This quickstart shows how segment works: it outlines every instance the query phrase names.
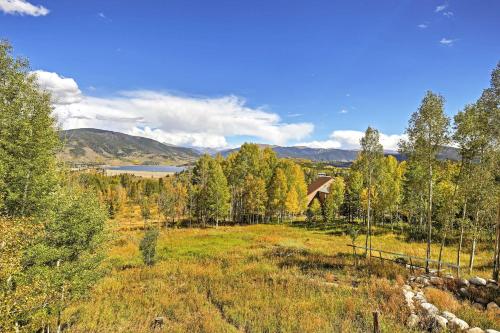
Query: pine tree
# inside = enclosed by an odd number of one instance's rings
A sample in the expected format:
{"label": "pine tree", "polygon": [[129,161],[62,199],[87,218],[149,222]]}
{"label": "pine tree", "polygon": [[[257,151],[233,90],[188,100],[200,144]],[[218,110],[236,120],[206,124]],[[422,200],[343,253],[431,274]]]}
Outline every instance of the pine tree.
{"label": "pine tree", "polygon": [[158,230],[150,228],[146,230],[143,238],[140,243],[139,248],[143,258],[143,262],[148,266],[154,265],[156,260],[156,251],[157,241],[159,234]]}

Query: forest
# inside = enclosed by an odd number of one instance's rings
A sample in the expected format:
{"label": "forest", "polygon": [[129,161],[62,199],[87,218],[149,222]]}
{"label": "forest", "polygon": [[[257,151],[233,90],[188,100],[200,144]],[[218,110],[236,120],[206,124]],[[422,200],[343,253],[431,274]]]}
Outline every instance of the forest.
{"label": "forest", "polygon": [[[91,331],[106,331],[106,324],[93,322],[88,308],[74,312],[76,304],[85,304],[96,295],[94,286],[101,286],[113,272],[126,270],[128,266],[150,275],[161,260],[172,260],[189,241],[174,248],[168,247],[191,233],[245,232],[250,227],[247,237],[265,237],[267,225],[277,228],[295,225],[307,231],[335,229],[345,243],[349,239],[365,247],[365,254],[342,259],[343,264],[355,257],[370,275],[377,275],[368,262],[374,242],[384,248],[379,236],[383,232],[398,236],[402,243],[420,244],[427,259],[435,258],[440,263],[451,257],[460,270],[452,273],[470,276],[476,271],[476,257],[482,257],[478,272],[499,282],[500,253],[500,64],[492,71],[490,87],[486,87],[477,101],[464,107],[452,117],[445,114],[445,97],[430,91],[425,94],[419,107],[410,117],[400,149],[405,159],[400,161],[384,152],[377,129],[367,127],[357,159],[348,169],[301,160],[281,159],[271,150],[249,142],[227,157],[204,155],[183,172],[159,179],[150,179],[124,175],[108,177],[94,170],[73,172],[55,156],[62,148],[49,94],[40,90],[26,60],[13,57],[11,45],[2,41],[0,51],[0,332],[31,332],[72,331],[90,331],[90,327],[79,327],[80,317],[87,313],[86,324],[94,327]],[[260,328],[258,319],[224,313],[227,306],[217,301],[217,290],[208,289],[206,298],[220,310],[222,318],[245,331],[278,331],[276,322]],[[117,246],[132,246],[143,262],[110,268],[110,249]],[[307,201],[308,187],[320,174],[333,177],[325,202],[315,199],[309,207]],[[459,160],[445,160],[438,157],[443,147],[453,147],[459,151]],[[319,255],[306,252],[291,252],[289,256],[298,256],[312,265]],[[336,246],[332,234],[321,234],[320,238],[325,250]],[[203,326],[190,331],[225,331],[220,327]],[[399,329],[397,317],[393,317],[385,330]],[[263,256],[286,256],[277,248]],[[368,324],[365,319],[359,319],[362,331]],[[426,260],[424,270],[436,269]],[[283,324],[282,331],[298,331]],[[284,230],[297,239],[307,238]],[[204,277],[205,288],[212,277]],[[498,324],[498,316],[487,323]],[[316,331],[312,325],[302,331]],[[366,313],[362,310],[359,318],[366,318]],[[354,310],[363,305],[351,304]],[[133,331],[130,325],[122,330]],[[185,326],[172,330],[184,331]],[[367,294],[373,292],[367,284]]]}

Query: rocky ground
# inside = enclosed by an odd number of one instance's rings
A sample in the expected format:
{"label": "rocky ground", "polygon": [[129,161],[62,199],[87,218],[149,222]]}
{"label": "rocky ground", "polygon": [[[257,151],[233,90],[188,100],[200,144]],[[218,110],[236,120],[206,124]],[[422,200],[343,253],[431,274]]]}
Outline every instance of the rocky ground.
{"label": "rocky ground", "polygon": [[438,309],[438,307],[427,300],[424,292],[426,288],[436,288],[448,291],[454,294],[458,299],[471,301],[474,308],[484,311],[490,311],[500,316],[500,308],[498,304],[500,300],[500,289],[498,283],[493,280],[488,280],[478,277],[474,277],[468,280],[455,278],[450,275],[441,277],[430,274],[410,277],[402,289],[406,302],[411,314],[408,318],[406,323],[409,328],[419,328],[433,332],[439,332],[448,330],[452,332],[456,332],[479,333],[483,332],[490,333],[500,333],[497,329],[490,328],[470,327],[468,323],[446,309]]}

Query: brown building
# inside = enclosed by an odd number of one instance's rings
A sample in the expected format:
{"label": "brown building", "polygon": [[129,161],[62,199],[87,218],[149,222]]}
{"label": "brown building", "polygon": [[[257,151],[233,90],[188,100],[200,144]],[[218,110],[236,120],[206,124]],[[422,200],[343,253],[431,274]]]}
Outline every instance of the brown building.
{"label": "brown building", "polygon": [[325,199],[329,192],[330,185],[333,181],[332,177],[324,175],[325,174],[320,174],[318,178],[311,183],[308,187],[307,202],[308,208],[312,203],[315,198],[316,198],[322,203]]}

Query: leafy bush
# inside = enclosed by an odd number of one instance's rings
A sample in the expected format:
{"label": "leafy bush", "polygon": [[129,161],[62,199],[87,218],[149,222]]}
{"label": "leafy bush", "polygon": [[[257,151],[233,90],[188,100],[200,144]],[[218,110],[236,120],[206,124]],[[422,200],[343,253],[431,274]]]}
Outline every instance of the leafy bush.
{"label": "leafy bush", "polygon": [[143,260],[146,265],[151,266],[155,263],[157,241],[159,233],[157,229],[148,229],[140,243],[139,248],[142,254]]}

